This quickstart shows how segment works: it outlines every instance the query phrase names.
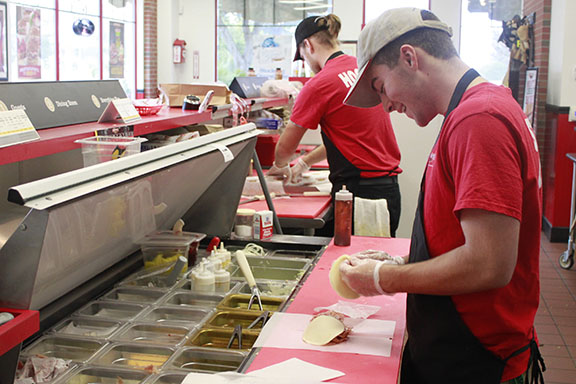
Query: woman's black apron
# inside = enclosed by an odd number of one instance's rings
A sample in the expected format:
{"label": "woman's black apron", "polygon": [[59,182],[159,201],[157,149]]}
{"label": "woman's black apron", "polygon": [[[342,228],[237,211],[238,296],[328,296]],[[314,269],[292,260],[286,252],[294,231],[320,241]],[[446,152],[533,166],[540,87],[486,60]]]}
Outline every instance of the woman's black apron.
{"label": "woman's black apron", "polygon": [[[539,362],[545,368],[536,343],[534,339],[507,358],[502,359],[486,349],[464,323],[454,305],[450,296],[443,296],[416,294],[408,294],[407,303],[407,323],[408,339],[402,359],[401,384],[500,384],[507,359],[531,349],[531,356],[529,366],[533,363],[531,383],[543,382]],[[430,258],[422,219],[424,198],[425,178],[424,172],[413,228],[409,259],[410,263],[428,260]],[[459,103],[468,85],[480,75],[471,68],[460,80],[451,98],[446,117]]]}

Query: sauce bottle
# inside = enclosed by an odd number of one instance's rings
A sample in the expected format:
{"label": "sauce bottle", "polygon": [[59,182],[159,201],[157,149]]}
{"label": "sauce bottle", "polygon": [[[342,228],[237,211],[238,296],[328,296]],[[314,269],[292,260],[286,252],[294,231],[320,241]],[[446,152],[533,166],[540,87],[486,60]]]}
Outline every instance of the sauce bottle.
{"label": "sauce bottle", "polygon": [[353,194],[347,190],[345,184],[340,191],[335,194],[335,212],[334,244],[337,246],[349,246],[351,239],[352,215],[352,210]]}

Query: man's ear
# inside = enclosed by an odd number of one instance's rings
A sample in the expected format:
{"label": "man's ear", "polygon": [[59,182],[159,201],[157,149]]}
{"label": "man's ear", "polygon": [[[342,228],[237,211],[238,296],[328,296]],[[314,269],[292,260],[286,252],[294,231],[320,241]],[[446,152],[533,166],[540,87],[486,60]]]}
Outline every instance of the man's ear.
{"label": "man's ear", "polygon": [[405,44],[400,47],[400,53],[399,62],[403,63],[408,67],[412,69],[417,69],[418,65],[418,59],[415,48],[409,44]]}
{"label": "man's ear", "polygon": [[315,48],[311,40],[307,38],[303,40],[304,46],[306,49],[307,47],[310,52],[310,53],[314,53]]}

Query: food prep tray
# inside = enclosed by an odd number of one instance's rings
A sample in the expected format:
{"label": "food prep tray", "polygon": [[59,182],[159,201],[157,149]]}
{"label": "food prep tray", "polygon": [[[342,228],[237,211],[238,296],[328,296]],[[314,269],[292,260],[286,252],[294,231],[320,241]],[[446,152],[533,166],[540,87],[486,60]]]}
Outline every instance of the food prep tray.
{"label": "food prep tray", "polygon": [[[305,272],[304,270],[290,269],[279,268],[261,267],[255,267],[251,266],[252,273],[255,279],[278,280],[290,280],[297,281],[301,279]],[[231,273],[231,278],[234,279],[240,278],[244,276],[241,270],[239,269],[232,274]]]}
{"label": "food prep tray", "polygon": [[[187,341],[185,345],[209,348],[227,349],[228,344],[233,334],[234,329],[222,328],[203,328],[191,336],[190,340]],[[259,335],[259,332],[242,329],[242,348],[239,348],[237,337],[234,340],[229,350],[249,351]]]}
{"label": "food prep tray", "polygon": [[251,267],[265,267],[292,269],[306,270],[311,263],[311,260],[307,259],[299,258],[268,257],[251,256],[247,256],[247,261]]}
{"label": "food prep tray", "polygon": [[162,305],[190,306],[193,306],[207,308],[211,309],[215,307],[223,300],[224,296],[222,295],[209,295],[197,293],[177,291],[168,296]]}
{"label": "food prep tray", "polygon": [[[289,296],[293,292],[297,285],[296,281],[265,280],[256,280],[256,283],[262,296],[274,297],[279,298],[285,298]],[[246,294],[250,295],[252,291],[249,285],[245,282],[235,289],[235,293]]]}
{"label": "food prep tray", "polygon": [[125,303],[106,301],[97,301],[89,304],[78,311],[78,315],[83,316],[91,316],[126,321],[134,318],[146,307],[142,305],[131,303]]}
{"label": "food prep tray", "polygon": [[144,370],[150,372],[154,372],[159,371],[164,364],[174,353],[174,349],[169,347],[138,344],[131,344],[121,343],[109,345],[99,356],[94,359],[92,363],[96,365],[117,366],[128,368]]}
{"label": "food prep tray", "polygon": [[298,250],[272,250],[269,254],[268,256],[273,257],[277,257],[298,258],[302,258],[313,259],[317,256],[318,252],[314,251]]}
{"label": "food prep tray", "polygon": [[[193,288],[193,281],[189,279],[183,279],[180,284],[177,288],[178,290],[196,293]],[[236,287],[237,282],[235,281],[231,281],[229,289],[220,291],[216,288],[214,293],[217,295],[225,295],[234,290]],[[234,270],[236,269],[235,267]]]}
{"label": "food prep tray", "polygon": [[119,283],[119,286],[141,287],[162,289],[167,290],[175,286],[183,276],[178,277],[175,282],[170,282],[168,276],[169,276],[170,266],[165,267],[167,268],[159,268],[151,270],[143,269],[131,275]]}
{"label": "food prep tray", "polygon": [[57,382],[59,384],[85,384],[89,383],[116,384],[137,384],[143,381],[151,375],[146,372],[124,369],[104,367],[91,367],[85,367],[68,376],[64,376],[62,380]]}
{"label": "food prep tray", "polygon": [[163,306],[155,307],[139,316],[138,321],[166,324],[176,324],[192,328],[202,324],[207,316],[212,311],[208,309],[187,307]]}
{"label": "food prep tray", "polygon": [[[237,351],[219,351],[196,347],[188,347],[180,350],[172,357],[166,366],[168,368],[173,368],[199,372],[213,372],[236,371],[247,355],[243,352]],[[171,384],[173,382],[166,382]]]}
{"label": "food prep tray", "polygon": [[[218,306],[219,309],[242,309],[247,310],[249,302],[251,296],[242,294],[231,294],[224,298],[224,299]],[[278,311],[284,303],[284,298],[261,296],[262,310],[266,311]],[[259,311],[257,304],[253,304],[250,310]]]}
{"label": "food prep tray", "polygon": [[102,339],[106,339],[119,329],[121,328],[124,323],[120,321],[107,320],[103,319],[78,317],[72,317],[61,322],[52,328],[52,332],[61,335],[70,335],[95,338]]}
{"label": "food prep tray", "polygon": [[112,301],[131,302],[151,304],[156,302],[163,297],[167,292],[158,290],[150,289],[146,289],[134,287],[119,287],[114,289],[102,297],[102,300]]}
{"label": "food prep tray", "polygon": [[107,343],[103,341],[91,339],[67,337],[56,335],[49,335],[41,338],[20,353],[23,357],[35,355],[39,355],[73,361],[73,362],[82,363],[87,361],[95,355]]}
{"label": "food prep tray", "polygon": [[134,342],[175,346],[181,343],[187,336],[190,331],[188,328],[180,326],[172,326],[142,323],[138,323],[134,324],[128,324],[111,339],[126,342]]}
{"label": "food prep tray", "polygon": [[[256,311],[228,310],[217,310],[206,323],[206,327],[216,328],[217,327],[233,328],[237,325],[241,325],[243,329],[246,329],[264,312]],[[262,323],[260,320],[252,329],[257,330],[262,329]],[[273,314],[271,313],[268,316],[268,318]]]}
{"label": "food prep tray", "polygon": [[173,372],[168,372],[166,373],[158,374],[151,377],[146,381],[146,384],[181,384],[184,380],[188,373],[180,372],[181,373]]}

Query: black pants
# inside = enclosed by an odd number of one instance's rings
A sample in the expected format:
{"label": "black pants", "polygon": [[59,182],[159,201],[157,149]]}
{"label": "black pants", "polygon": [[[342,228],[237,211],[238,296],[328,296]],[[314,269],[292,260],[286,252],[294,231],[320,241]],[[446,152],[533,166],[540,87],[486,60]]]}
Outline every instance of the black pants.
{"label": "black pants", "polygon": [[[354,197],[358,197],[368,199],[386,199],[390,217],[390,231],[391,237],[396,237],[396,233],[399,223],[401,211],[401,197],[398,183],[397,182],[375,185],[366,185],[353,181],[347,182],[349,183],[334,184],[333,191],[339,191],[342,187],[342,185],[346,185],[346,188],[353,193]],[[330,218],[322,229],[316,231],[316,235],[321,236],[333,237],[334,225],[333,218]]]}

